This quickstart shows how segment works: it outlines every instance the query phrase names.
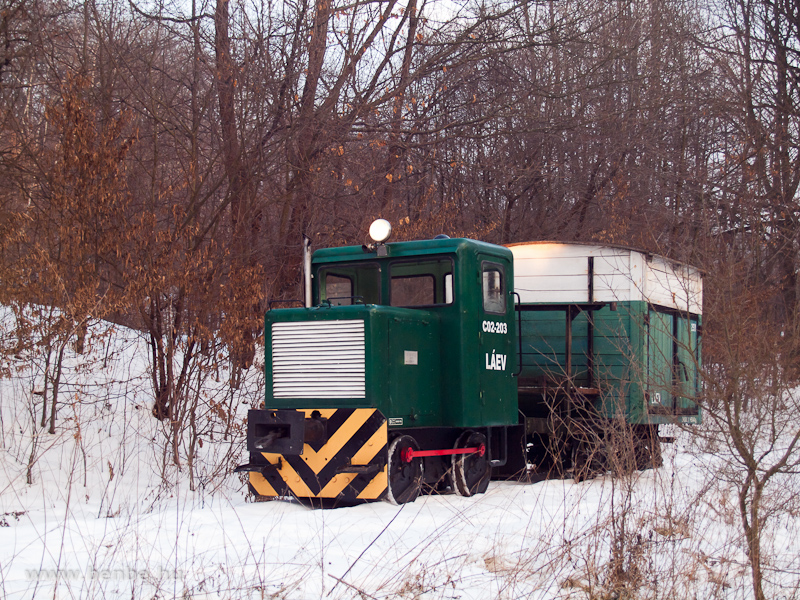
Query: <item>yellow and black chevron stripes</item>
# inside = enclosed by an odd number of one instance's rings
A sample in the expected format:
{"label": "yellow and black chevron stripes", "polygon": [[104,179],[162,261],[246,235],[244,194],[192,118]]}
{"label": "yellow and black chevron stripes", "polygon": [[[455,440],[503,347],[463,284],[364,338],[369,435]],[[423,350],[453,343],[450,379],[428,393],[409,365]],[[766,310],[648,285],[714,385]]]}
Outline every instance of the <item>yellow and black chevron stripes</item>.
{"label": "yellow and black chevron stripes", "polygon": [[386,459],[388,431],[386,418],[376,409],[302,409],[307,419],[315,412],[319,413],[318,418],[325,420],[326,436],[318,443],[304,443],[302,454],[298,456],[264,453],[260,455],[273,466],[263,470],[263,474],[258,472],[250,472],[250,483],[258,494],[264,496],[282,496],[291,494],[299,498],[317,498],[336,499],[349,502],[359,500],[372,500],[380,498],[387,488],[387,472]]}

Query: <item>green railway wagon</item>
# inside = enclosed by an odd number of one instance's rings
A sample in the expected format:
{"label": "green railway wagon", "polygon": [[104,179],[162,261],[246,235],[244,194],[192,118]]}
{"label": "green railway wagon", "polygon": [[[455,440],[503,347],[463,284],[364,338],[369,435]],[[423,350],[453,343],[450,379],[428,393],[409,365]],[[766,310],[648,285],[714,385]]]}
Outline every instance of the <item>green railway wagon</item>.
{"label": "green railway wagon", "polygon": [[[698,402],[701,390],[699,377],[702,292],[702,274],[695,268],[661,257],[626,248],[603,245],[539,242],[509,245],[514,255],[516,291],[519,295],[519,336],[521,369],[519,380],[519,403],[529,434],[535,436],[538,447],[560,447],[561,459],[569,463],[586,437],[624,424],[642,441],[645,460],[659,455],[658,425],[677,422],[699,423],[701,417]],[[547,458],[543,452],[534,453],[534,461]]]}

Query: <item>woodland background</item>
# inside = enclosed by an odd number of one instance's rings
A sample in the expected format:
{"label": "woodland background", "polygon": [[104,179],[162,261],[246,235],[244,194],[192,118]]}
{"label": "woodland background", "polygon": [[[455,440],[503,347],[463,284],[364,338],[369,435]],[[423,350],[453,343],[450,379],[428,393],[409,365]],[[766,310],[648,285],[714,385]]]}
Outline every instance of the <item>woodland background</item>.
{"label": "woodland background", "polygon": [[0,0],[0,303],[12,309],[15,325],[3,335],[3,373],[14,375],[14,357],[34,356],[43,375],[34,392],[38,426],[55,433],[65,351],[82,352],[89,326],[115,322],[141,331],[147,342],[155,417],[164,424],[166,462],[191,465],[200,415],[231,433],[235,410],[224,401],[204,402],[197,391],[204,375],[222,369],[232,391],[255,358],[267,300],[299,298],[302,235],[317,247],[364,242],[367,225],[378,216],[393,222],[396,240],[447,234],[500,243],[536,240],[590,241],[629,245],[694,264],[707,272],[703,331],[706,433],[727,443],[742,474],[740,512],[756,580],[760,582],[758,544],[764,486],[775,473],[794,474],[798,463],[796,424],[775,415],[792,413],[800,356],[800,205],[800,15],[793,0],[562,0],[556,1],[446,0],[126,1]]}
{"label": "woodland background", "polygon": [[3,0],[0,23],[0,270],[2,302],[13,307],[34,303],[59,307],[59,328],[80,337],[89,319],[119,320],[149,333],[153,349],[157,416],[167,415],[179,378],[168,370],[170,347],[180,335],[191,341],[188,356],[226,349],[237,367],[250,364],[267,299],[299,297],[300,246],[305,233],[316,247],[364,242],[366,226],[379,215],[392,221],[401,239],[442,233],[471,236],[495,243],[549,239],[625,244],[695,264],[708,272],[711,298],[723,279],[735,278],[731,289],[757,291],[753,307],[765,327],[774,322],[785,336],[796,328],[800,231],[797,197],[800,178],[800,16],[789,0],[558,2],[331,1],[205,3],[67,2]]}

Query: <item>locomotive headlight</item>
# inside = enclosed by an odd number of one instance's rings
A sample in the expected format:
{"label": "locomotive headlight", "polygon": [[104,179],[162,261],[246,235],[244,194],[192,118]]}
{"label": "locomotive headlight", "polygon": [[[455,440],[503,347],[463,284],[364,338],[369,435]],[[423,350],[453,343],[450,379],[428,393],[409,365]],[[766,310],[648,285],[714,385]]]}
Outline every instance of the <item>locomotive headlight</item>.
{"label": "locomotive headlight", "polygon": [[392,230],[390,222],[384,219],[376,219],[371,225],[369,229],[369,236],[377,243],[383,243],[390,237]]}

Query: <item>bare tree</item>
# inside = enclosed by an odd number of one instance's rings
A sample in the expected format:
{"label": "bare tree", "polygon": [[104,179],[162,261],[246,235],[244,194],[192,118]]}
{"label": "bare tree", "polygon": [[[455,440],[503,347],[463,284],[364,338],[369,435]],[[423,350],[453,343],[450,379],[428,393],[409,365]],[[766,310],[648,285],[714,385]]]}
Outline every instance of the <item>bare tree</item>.
{"label": "bare tree", "polygon": [[747,278],[749,257],[717,262],[711,283],[715,292],[706,296],[704,339],[705,353],[703,415],[705,425],[695,434],[705,434],[712,449],[724,459],[716,476],[736,491],[738,517],[746,543],[755,597],[760,600],[770,597],[767,564],[780,573],[781,565],[778,557],[765,554],[765,544],[770,521],[796,504],[800,492],[793,483],[800,466],[800,431],[797,427],[796,418],[800,403],[793,374],[782,366],[781,356],[797,352],[798,336],[784,334],[781,326],[773,321],[768,300],[776,291]]}
{"label": "bare tree", "polygon": [[800,152],[798,148],[798,126],[800,122],[800,85],[798,81],[800,30],[796,7],[791,2],[769,2],[761,0],[732,0],[725,3],[723,36],[716,44],[718,62],[733,93],[728,102],[730,120],[735,124],[729,139],[727,172],[731,175],[723,181],[731,196],[732,228],[753,233],[761,237],[765,243],[762,268],[764,277],[775,282],[778,293],[773,300],[777,318],[785,321],[788,327],[796,330],[797,310],[800,286],[797,274],[800,267],[800,231],[797,199],[800,182]]}

